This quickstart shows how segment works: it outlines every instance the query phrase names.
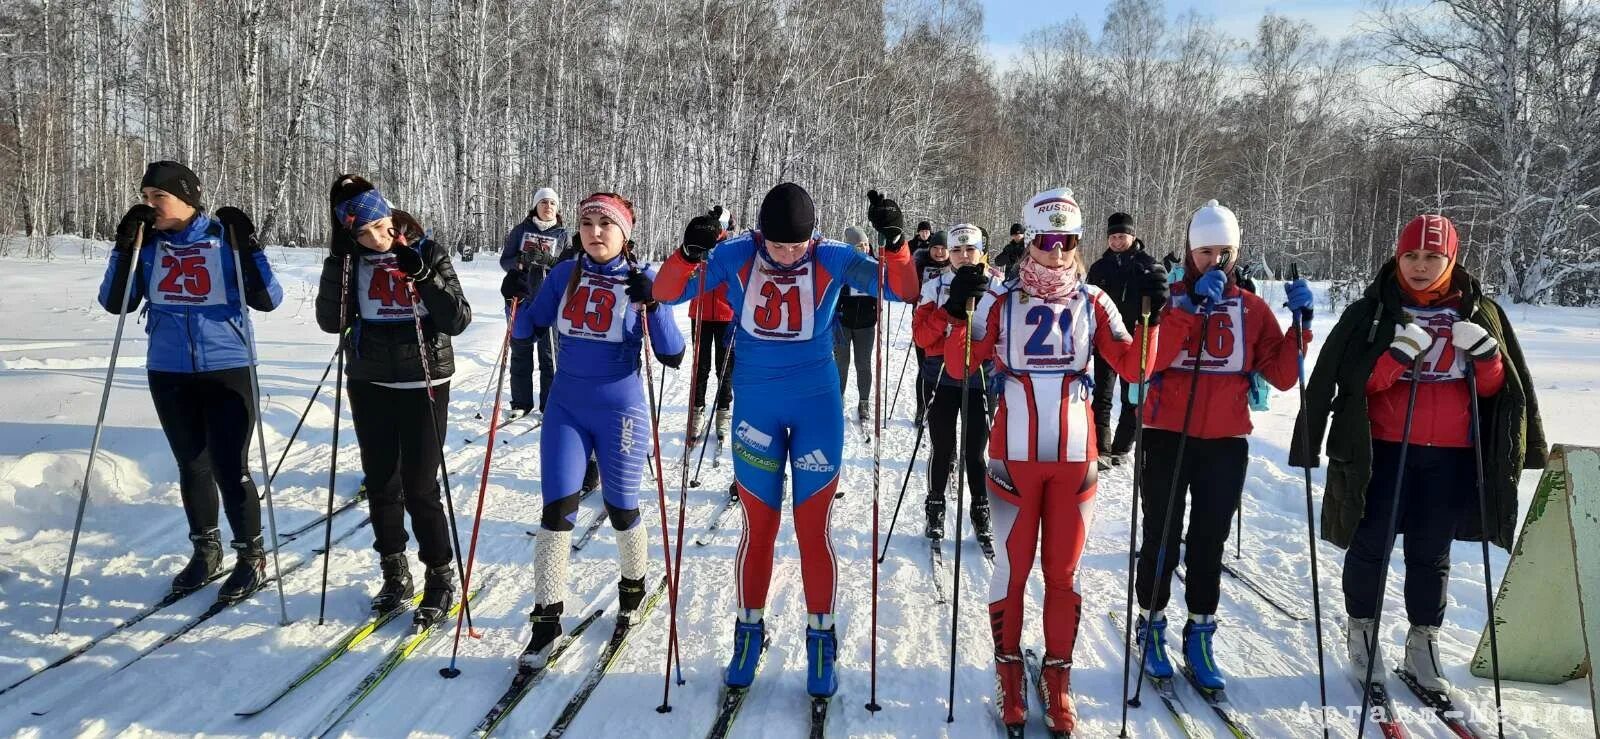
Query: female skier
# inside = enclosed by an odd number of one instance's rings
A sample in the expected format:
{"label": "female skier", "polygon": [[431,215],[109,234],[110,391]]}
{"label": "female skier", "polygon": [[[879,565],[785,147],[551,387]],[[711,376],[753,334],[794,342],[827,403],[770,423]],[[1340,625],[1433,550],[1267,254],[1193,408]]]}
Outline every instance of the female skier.
{"label": "female skier", "polygon": [[[538,292],[551,267],[555,265],[570,240],[560,213],[560,198],[552,188],[544,187],[535,192],[533,210],[507,234],[499,262],[506,275],[502,285],[502,294],[508,302],[513,298],[519,298],[524,305]],[[545,409],[554,375],[551,341],[547,331],[532,331],[523,320],[519,320],[511,344],[509,372],[512,392],[511,407],[514,414],[527,414],[536,409],[542,414]],[[540,382],[536,405],[533,386],[535,348],[537,350]]]}

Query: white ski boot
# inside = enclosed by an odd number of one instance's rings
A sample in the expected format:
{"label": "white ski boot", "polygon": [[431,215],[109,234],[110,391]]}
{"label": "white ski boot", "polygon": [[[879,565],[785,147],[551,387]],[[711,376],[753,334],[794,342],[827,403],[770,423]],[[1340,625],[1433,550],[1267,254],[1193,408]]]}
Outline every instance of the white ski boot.
{"label": "white ski boot", "polygon": [[1405,647],[1405,654],[1402,669],[1416,680],[1419,686],[1432,693],[1448,695],[1451,686],[1447,679],[1443,677],[1438,657],[1437,641],[1438,627],[1412,625],[1408,632]]}

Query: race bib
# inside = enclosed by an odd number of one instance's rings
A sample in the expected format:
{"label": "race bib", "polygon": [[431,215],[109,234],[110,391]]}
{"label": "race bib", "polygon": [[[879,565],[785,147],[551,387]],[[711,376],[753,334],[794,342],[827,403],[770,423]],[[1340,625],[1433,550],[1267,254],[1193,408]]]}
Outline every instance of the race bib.
{"label": "race bib", "polygon": [[1092,351],[1092,322],[1089,318],[1091,305],[1086,301],[1082,290],[1077,291],[1063,304],[1054,304],[1032,299],[1024,301],[1027,293],[1014,289],[1008,296],[1004,311],[1005,331],[1002,338],[1005,343],[1003,350],[1008,370],[1017,373],[1071,374],[1084,372]]}
{"label": "race bib", "polygon": [[524,253],[536,253],[547,256],[553,255],[555,251],[556,239],[550,236],[531,233],[524,233],[520,249]]}
{"label": "race bib", "polygon": [[[1451,308],[1417,309],[1407,307],[1407,313],[1434,339],[1422,357],[1420,374],[1418,378],[1419,382],[1441,382],[1465,379],[1465,359],[1453,344],[1453,324],[1460,320],[1458,312]],[[1402,376],[1402,381],[1410,381],[1413,370],[1408,366]]]}
{"label": "race bib", "polygon": [[922,267],[922,282],[926,282],[940,277],[941,273],[945,272],[945,266],[941,265],[930,265]]}
{"label": "race bib", "polygon": [[780,269],[764,264],[763,260],[757,258],[746,287],[741,316],[741,328],[755,337],[776,341],[805,341],[811,339],[814,333],[816,294],[815,263],[811,261],[792,269]]}
{"label": "race bib", "polygon": [[207,241],[199,244],[174,247],[163,243],[157,251],[147,293],[151,303],[159,305],[204,306],[227,304],[227,298],[222,248],[217,241]]}
{"label": "race bib", "polygon": [[[413,296],[412,287],[397,266],[397,261],[392,253],[363,255],[358,262],[357,291],[360,317],[365,320],[383,322],[413,321]],[[425,317],[428,313],[425,305],[416,305],[417,313]]]}
{"label": "race bib", "polygon": [[[582,270],[579,282],[563,303],[556,322],[559,335],[613,343],[622,343],[625,311],[629,308],[623,279]],[[575,264],[574,269],[582,269]]]}
{"label": "race bib", "polygon": [[[1201,319],[1209,323],[1204,329],[1206,339],[1199,362],[1199,371],[1208,374],[1243,374],[1246,370],[1245,356],[1246,348],[1243,299],[1236,297],[1220,301],[1210,313],[1202,314]],[[1172,366],[1176,368],[1195,370],[1196,359],[1185,345]]]}

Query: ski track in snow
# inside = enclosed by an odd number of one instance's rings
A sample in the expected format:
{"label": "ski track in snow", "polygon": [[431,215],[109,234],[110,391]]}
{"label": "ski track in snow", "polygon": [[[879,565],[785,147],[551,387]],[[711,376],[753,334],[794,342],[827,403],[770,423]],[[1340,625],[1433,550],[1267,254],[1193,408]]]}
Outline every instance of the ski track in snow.
{"label": "ski track in snow", "polygon": [[[115,320],[92,303],[103,267],[99,261],[7,262],[6,310],[15,322],[0,335],[0,391],[6,411],[0,435],[0,686],[12,684],[160,597],[189,552],[175,471],[143,380],[143,325],[129,317],[61,635],[49,634]],[[0,733],[16,735],[305,735],[401,637],[402,618],[257,718],[233,717],[308,666],[324,646],[362,620],[379,575],[365,528],[331,553],[325,626],[316,625],[321,562],[295,572],[285,582],[292,625],[279,628],[276,591],[269,588],[107,680],[102,677],[209,605],[215,585],[0,697]],[[832,736],[998,736],[986,608],[990,567],[970,540],[961,553],[955,723],[945,723],[952,605],[935,606],[921,530],[927,449],[919,454],[891,550],[881,569],[877,698],[884,712],[868,714],[873,499],[871,447],[849,432],[832,526],[838,558],[841,690],[829,715]],[[524,533],[539,521],[539,458],[536,431],[496,445],[474,579],[497,575],[472,609],[481,640],[462,635],[456,680],[438,677],[450,654],[452,629],[413,654],[339,729],[349,736],[463,735],[489,707],[513,674],[532,602],[532,540]],[[711,724],[731,636],[738,515],[704,547],[686,544],[678,628],[686,684],[671,686],[672,713],[658,715],[667,637],[667,599],[644,621],[570,730],[573,735],[697,736]],[[1218,651],[1235,705],[1260,736],[1310,736],[1316,732],[1316,654],[1311,622],[1291,621],[1224,574]],[[1131,476],[1126,466],[1102,474],[1095,519],[1077,582],[1085,603],[1072,680],[1082,736],[1114,736],[1120,723],[1123,635],[1103,614],[1124,609]],[[1302,473],[1284,464],[1297,401],[1293,391],[1273,393],[1272,410],[1255,416],[1240,569],[1311,608]],[[315,326],[312,305],[321,254],[272,249],[287,294],[280,309],[257,320],[270,463],[274,464],[334,346]],[[1516,306],[1509,309],[1537,381],[1549,439],[1570,443],[1600,443],[1582,410],[1593,405],[1600,312]],[[465,549],[483,460],[483,443],[458,449],[487,423],[474,418],[503,334],[496,263],[490,255],[459,266],[476,321],[456,343],[457,369],[449,411],[450,480]],[[780,535],[767,618],[772,647],[734,729],[737,736],[802,736],[806,730],[803,592],[794,537],[787,522]],[[566,627],[600,606],[608,610],[501,726],[500,736],[543,734],[585,674],[612,629],[616,576],[613,532],[604,526],[573,562]],[[273,486],[280,531],[315,518],[325,505],[333,409],[330,377]],[[1492,707],[1491,683],[1470,676],[1466,666],[1485,620],[1478,546],[1457,543],[1442,651],[1447,673],[1481,711]],[[1506,683],[1510,735],[1579,735],[1591,721],[1582,681],[1558,687]],[[1318,543],[1329,700],[1346,714],[1332,723],[1337,736],[1352,735],[1358,694],[1345,679],[1338,549]],[[688,381],[669,371],[660,425],[669,522],[676,529]],[[884,432],[880,522],[885,534],[915,436],[908,394]],[[720,469],[707,461],[689,494],[685,536],[702,530],[732,480],[727,448]],[[1394,657],[1404,636],[1402,566],[1396,556],[1386,597],[1385,646]],[[360,482],[358,450],[347,418],[340,433],[337,497],[344,501]],[[1128,711],[1132,736],[1180,736],[1158,701]],[[661,560],[657,488],[648,473],[640,491],[657,579]],[[909,308],[896,305],[885,371],[898,372],[909,336]],[[1416,737],[1446,737],[1445,729],[1406,694],[1399,697]],[[1043,652],[1039,622],[1042,582],[1033,574],[1024,643]],[[1178,687],[1202,732],[1221,737],[1227,732],[1186,684]],[[285,547],[285,568],[322,544],[320,527]],[[363,505],[335,519],[336,535],[363,520]],[[1183,586],[1175,579],[1171,615],[1181,623]],[[1526,473],[1522,485],[1525,510],[1538,474]],[[1509,557],[1496,548],[1491,557],[1497,580]],[[1044,731],[1035,704],[1029,733]],[[946,543],[945,563],[954,568],[955,545]],[[1316,326],[1331,327],[1331,309]],[[854,408],[853,381],[844,406]]]}

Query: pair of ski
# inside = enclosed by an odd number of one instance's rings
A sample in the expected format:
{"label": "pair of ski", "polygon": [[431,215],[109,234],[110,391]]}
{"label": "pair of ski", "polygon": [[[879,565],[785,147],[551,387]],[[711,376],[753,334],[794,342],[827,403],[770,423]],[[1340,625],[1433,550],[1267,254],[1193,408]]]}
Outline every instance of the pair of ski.
{"label": "pair of ski", "polygon": [[[523,411],[521,412],[511,412],[494,427],[496,432],[506,431],[511,426],[531,419],[532,423],[525,428],[519,428],[506,434],[502,439],[502,443],[509,443],[509,439],[528,433],[542,426],[543,414],[531,411]],[[470,446],[482,440],[487,432],[481,432],[477,435],[465,438],[462,446]]]}
{"label": "pair of ski", "polygon": [[[1468,722],[1464,712],[1457,707],[1449,695],[1430,691],[1418,683],[1413,675],[1398,667],[1392,670],[1401,683],[1446,726],[1453,736],[1463,739],[1483,739],[1490,735],[1473,728]],[[1382,719],[1376,722],[1386,739],[1405,739],[1408,735],[1400,721],[1386,687],[1381,683],[1375,683],[1369,692],[1371,705],[1378,707]]]}
{"label": "pair of ski", "polygon": [[[1224,562],[1220,566],[1223,573],[1238,581],[1255,596],[1272,608],[1287,617],[1297,621],[1308,621],[1312,617],[1302,609],[1289,605],[1290,599],[1274,589],[1264,585],[1252,577]],[[1186,582],[1184,571],[1181,567],[1174,572],[1181,582]]]}
{"label": "pair of ski", "polygon": [[[752,687],[734,687],[724,686],[720,692],[718,712],[707,734],[707,739],[725,739],[731,730]],[[809,739],[825,739],[828,713],[833,697],[810,696],[809,701]],[[763,640],[754,674],[758,676],[771,642],[770,637]]]}
{"label": "pair of ski", "polygon": [[[625,646],[634,626],[647,618],[665,592],[667,579],[663,576],[656,587],[633,615],[618,615],[612,633],[574,695],[568,702],[546,735],[547,739],[554,739],[565,734],[590,697],[615,663],[618,656]],[[602,614],[604,609],[598,609],[592,612],[569,633],[563,636],[553,648],[544,666],[539,668],[520,668],[506,690],[469,734],[474,737],[486,737],[493,733],[522,700],[549,672],[551,668]]]}
{"label": "pair of ski", "polygon": [[[1024,653],[1025,669],[1029,680],[1034,684],[1035,694],[1041,706],[1048,706],[1048,701],[1042,677],[1042,665],[1039,655],[1032,649],[1027,649]],[[1025,724],[1012,725],[1002,724],[1002,728],[1009,739],[1021,739],[1025,734]],[[1054,739],[1070,739],[1071,733],[1066,731],[1050,730],[1049,735]]]}
{"label": "pair of ski", "polygon": [[[1243,718],[1234,709],[1225,691],[1209,689],[1199,684],[1192,670],[1186,663],[1179,670],[1235,739],[1253,739],[1257,735],[1251,731]],[[1147,673],[1146,679],[1183,734],[1189,737],[1199,737],[1194,716],[1177,691],[1176,682],[1172,677],[1160,678]],[[1108,615],[1118,631],[1126,629],[1120,613],[1112,612]]]}
{"label": "pair of ski", "polygon": [[[571,548],[572,552],[579,552],[587,545],[607,518],[606,512],[602,506],[601,510],[589,512],[587,520],[580,519],[581,527],[575,526],[575,531],[581,528],[572,540]],[[582,490],[579,494],[579,506],[598,490],[599,486]],[[525,531],[526,535],[536,538],[540,532],[530,529]]]}
{"label": "pair of ski", "polygon": [[705,546],[709,544],[713,537],[725,528],[727,516],[738,506],[739,500],[735,487],[712,513],[706,525],[696,537],[693,543],[697,546]]}

